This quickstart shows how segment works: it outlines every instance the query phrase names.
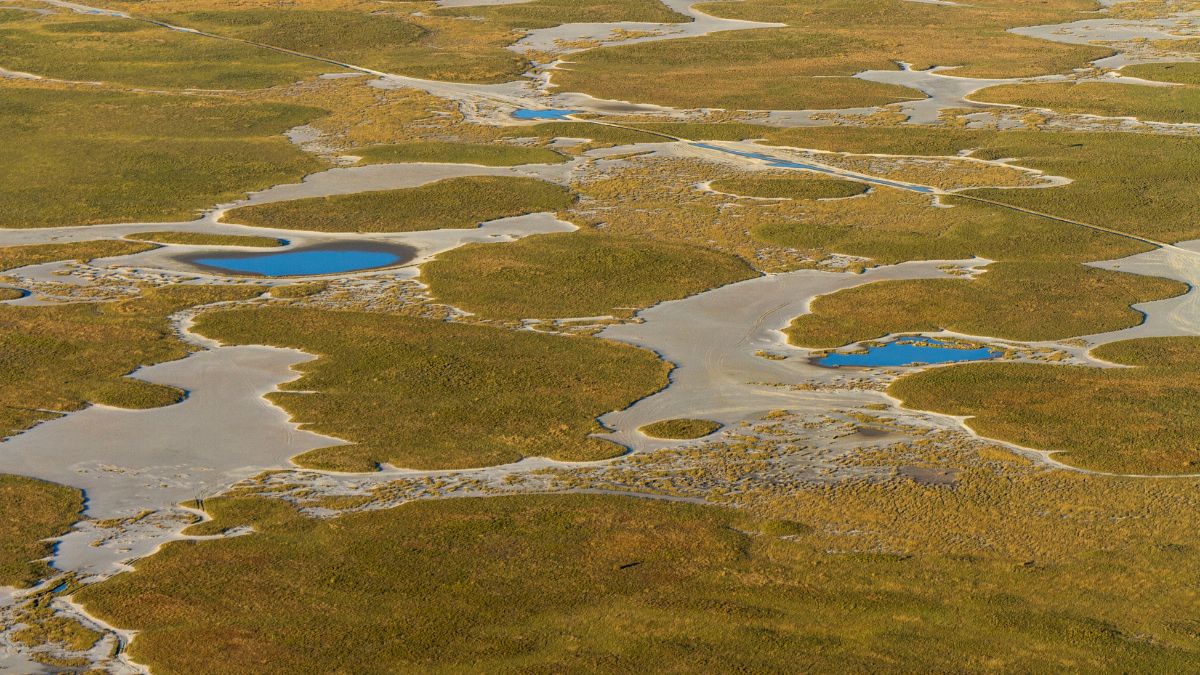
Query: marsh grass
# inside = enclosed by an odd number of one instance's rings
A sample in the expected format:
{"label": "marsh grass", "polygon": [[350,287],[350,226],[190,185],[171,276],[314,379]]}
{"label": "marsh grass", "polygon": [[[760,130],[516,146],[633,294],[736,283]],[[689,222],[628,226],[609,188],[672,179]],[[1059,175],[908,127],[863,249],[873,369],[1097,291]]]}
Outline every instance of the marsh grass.
{"label": "marsh grass", "polygon": [[[1159,603],[1171,585],[1149,578],[1132,592],[1138,599],[1111,619],[1111,595],[1093,588],[1096,580],[1137,577],[1125,552],[1028,565],[1003,555],[908,554],[846,550],[850,538],[815,533],[801,522],[781,527],[724,509],[614,497],[559,495],[423,501],[321,521],[300,517],[284,502],[233,498],[207,502],[222,527],[253,523],[259,533],[211,541],[172,542],[128,572],[76,593],[88,611],[120,627],[139,631],[128,649],[132,658],[162,672],[192,672],[218,661],[228,673],[324,671],[331,662],[353,672],[392,672],[398,670],[767,671],[788,670],[1034,671],[1073,668],[1104,670],[1187,670],[1197,655],[1175,637],[1163,624],[1183,617],[1184,602]],[[871,499],[848,488],[826,496],[819,490],[797,496],[825,516],[827,499],[840,496],[866,508]],[[900,489],[906,504],[973,500],[975,495]],[[1147,545],[1141,555],[1157,571],[1187,558]],[[864,512],[845,516],[869,531]],[[931,527],[944,535],[955,527]]]}
{"label": "marsh grass", "polygon": [[532,178],[479,176],[443,180],[412,188],[313,198],[236,208],[225,213],[225,222],[272,228],[337,232],[394,232],[476,227],[485,221],[537,212],[556,211],[568,206],[572,200],[570,193],[558,185]]}
{"label": "marsh grass", "polygon": [[661,301],[676,299],[757,275],[736,257],[692,245],[583,231],[535,236],[501,246],[473,243],[441,254],[436,259],[423,265],[421,275],[437,300],[492,319],[560,318],[623,315]]}
{"label": "marsh grass", "polygon": [[668,366],[646,351],[591,338],[567,337],[388,315],[284,308],[215,311],[200,316],[194,330],[231,344],[262,344],[295,348],[319,355],[320,359],[296,367],[305,375],[267,396],[306,428],[347,440],[353,444],[313,450],[294,459],[305,466],[346,471],[372,471],[381,462],[418,469],[463,468],[507,463],[533,455],[565,460],[593,460],[621,454],[622,447],[587,436],[597,429],[596,416],[625,406],[665,385]]}
{"label": "marsh grass", "polygon": [[246,287],[171,286],[144,290],[142,297],[117,302],[38,306],[0,305],[0,380],[6,384],[0,388],[0,439],[57,415],[48,411],[71,412],[92,402],[126,408],[150,408],[177,402],[184,395],[180,390],[123,377],[138,367],[181,358],[194,349],[179,341],[169,328],[168,315],[191,306],[212,302],[253,297],[259,290]]}
{"label": "marsh grass", "polygon": [[749,197],[795,199],[830,199],[851,197],[863,194],[868,190],[866,184],[843,180],[802,177],[773,177],[771,178],[746,178],[717,180],[710,183],[713,189],[725,193]]}
{"label": "marsh grass", "polygon": [[44,540],[64,534],[77,519],[83,507],[83,496],[78,490],[30,478],[0,474],[0,586],[28,587],[49,572],[49,567],[42,559],[50,553],[50,544]]}
{"label": "marsh grass", "polygon": [[125,238],[141,241],[145,241],[163,244],[169,244],[199,246],[232,246],[255,247],[279,247],[285,245],[286,241],[276,238],[247,235],[214,234],[195,232],[154,231],[130,234]]}
{"label": "marsh grass", "polygon": [[873,283],[818,297],[811,304],[811,313],[798,317],[785,331],[791,343],[811,348],[832,348],[893,333],[948,330],[966,334],[1026,341],[1054,340],[1136,326],[1144,316],[1129,305],[1186,293],[1187,285],[1166,279],[1096,269],[1074,264],[1035,262],[1004,262],[990,264],[976,279],[927,279]]}
{"label": "marsh grass", "polygon": [[721,429],[722,425],[715,421],[699,419],[685,419],[679,418],[659,421],[642,427],[638,430],[644,434],[655,438],[684,440],[700,438],[707,436]]}
{"label": "marsh grass", "polygon": [[826,109],[878,105],[919,96],[914,90],[850,78],[854,73],[870,69],[894,69],[898,60],[921,68],[939,65],[962,66],[955,74],[971,77],[1014,77],[1068,71],[1112,52],[1099,47],[1058,44],[1005,32],[1012,27],[1063,22],[1085,17],[1095,4],[1086,0],[1063,0],[1053,3],[991,1],[955,7],[885,0],[823,0],[798,4],[766,0],[706,4],[704,11],[728,18],[787,23],[788,27],[723,32],[703,37],[602,48],[575,55],[552,79],[568,91],[582,91],[598,97],[692,108],[765,109]]}
{"label": "marsh grass", "polygon": [[193,218],[198,210],[276,184],[292,181],[322,166],[280,136],[283,131],[321,115],[318,109],[275,103],[245,103],[217,98],[45,88],[0,83],[0,131],[8,141],[0,145],[0,227],[46,227],[146,220],[181,220]]}
{"label": "marsh grass", "polygon": [[1200,404],[1191,393],[1200,383],[1200,338],[1182,337],[1123,341],[1098,347],[1091,354],[1097,358],[1132,367],[1103,369],[1091,367],[1030,364],[975,364],[930,370],[896,381],[889,391],[910,407],[972,417],[967,423],[980,434],[1039,449],[1060,451],[1054,458],[1082,468],[1119,473],[1173,474],[1200,473]]}
{"label": "marsh grass", "polygon": [[[1200,87],[1187,85],[1175,87],[1152,87],[1111,82],[1080,82],[1076,83],[1031,83],[990,87],[971,94],[970,98],[975,101],[1006,104],[1024,107],[1052,109],[1057,112],[1087,114],[1114,117],[1135,117],[1143,121],[1174,122],[1200,122]],[[1153,74],[1175,72],[1162,70]],[[1194,75],[1180,79],[1196,79]]]}
{"label": "marsh grass", "polygon": [[97,258],[130,255],[158,248],[153,244],[115,240],[95,240],[60,244],[43,244],[7,247],[0,248],[0,271],[31,265],[68,260],[86,262]]}
{"label": "marsh grass", "polygon": [[510,145],[448,142],[416,142],[409,143],[374,146],[350,150],[347,153],[361,157],[359,164],[371,164],[409,162],[462,163],[489,166],[513,166],[529,164],[555,164],[567,161],[567,157],[548,148]]}
{"label": "marsh grass", "polygon": [[288,83],[327,71],[334,67],[240,44],[188,35],[143,23],[117,18],[82,18],[69,12],[60,12],[51,17],[15,22],[0,23],[0,59],[7,68],[59,79],[141,87],[231,89],[252,89]]}

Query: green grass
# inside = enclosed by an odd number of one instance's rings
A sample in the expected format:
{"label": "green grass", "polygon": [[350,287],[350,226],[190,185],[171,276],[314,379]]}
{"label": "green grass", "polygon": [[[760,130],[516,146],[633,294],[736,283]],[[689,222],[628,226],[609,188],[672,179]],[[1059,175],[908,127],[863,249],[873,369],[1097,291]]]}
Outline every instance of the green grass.
{"label": "green grass", "polygon": [[799,317],[785,330],[791,343],[812,348],[831,348],[896,332],[922,332],[948,330],[967,334],[1029,341],[1052,340],[1136,326],[1144,317],[1128,305],[1183,294],[1188,287],[1180,282],[1066,264],[1030,262],[989,264],[986,272],[976,279],[931,279],[872,283],[816,298],[811,304],[811,313]]}
{"label": "green grass", "polygon": [[529,164],[555,164],[567,161],[567,157],[548,148],[519,146],[500,144],[485,144],[446,142],[416,142],[399,144],[375,146],[351,150],[347,153],[361,157],[360,164],[401,163],[405,162],[462,163],[489,166],[515,166]]}
{"label": "green grass", "polygon": [[115,240],[96,240],[59,244],[43,244],[0,248],[0,271],[31,265],[67,260],[85,262],[97,258],[131,255],[156,248],[153,244]]}
{"label": "green grass", "polygon": [[62,11],[50,18],[0,24],[0,60],[6,68],[71,81],[97,81],[112,84],[142,87],[224,89],[253,89],[288,83],[337,68],[246,45],[194,36],[124,19],[84,18]]}
{"label": "green grass", "polygon": [[198,210],[239,197],[247,192],[294,180],[323,166],[283,139],[281,132],[321,115],[317,109],[274,103],[250,103],[186,96],[103,92],[95,90],[56,90],[0,84],[0,131],[8,141],[0,146],[0,227],[47,227],[150,220],[183,220],[195,217]]}
{"label": "green grass", "polygon": [[688,17],[678,14],[656,0],[535,0],[531,2],[508,5],[486,6],[455,8],[441,8],[434,11],[435,15],[478,18],[514,29],[521,28],[531,29],[551,27],[566,23],[605,23],[626,21],[680,23],[690,21]]}
{"label": "green grass", "polygon": [[1200,85],[1200,63],[1188,62],[1180,63],[1164,63],[1142,64],[1127,66],[1120,71],[1122,75],[1158,81],[1192,85]]}
{"label": "green grass", "polygon": [[212,234],[193,232],[156,231],[130,234],[127,238],[136,240],[167,244],[201,246],[233,246],[256,247],[277,247],[285,245],[286,241],[275,238],[246,235]]}
{"label": "green grass", "polygon": [[694,419],[669,419],[642,426],[639,431],[644,434],[655,438],[684,440],[701,438],[716,432],[722,428],[721,424],[710,420]]}
{"label": "green grass", "polygon": [[952,197],[943,197],[941,202],[954,208],[932,207],[927,196],[898,190],[880,189],[853,200],[805,204],[802,216],[790,222],[782,219],[751,226],[750,233],[757,240],[789,248],[861,256],[882,264],[925,259],[962,259],[978,255],[992,260],[1058,262],[1065,263],[1119,258],[1151,249],[1149,245],[1090,229]]}
{"label": "green grass", "polygon": [[1060,0],[1055,3],[991,1],[953,7],[889,0],[820,0],[798,3],[775,0],[751,0],[735,3],[708,3],[701,10],[723,17],[789,24],[784,28],[730,31],[704,37],[602,48],[571,56],[571,63],[554,73],[553,81],[567,91],[580,91],[604,98],[690,107],[750,109],[817,109],[878,105],[919,95],[910,89],[849,78],[866,69],[894,69],[896,61],[910,62],[918,69],[938,65],[964,66],[956,74],[973,77],[1012,77],[1068,71],[1111,52],[1099,47],[1058,44],[1006,32],[1011,27],[1062,22],[1081,18],[1096,5],[1089,0]]}
{"label": "green grass", "polygon": [[449,251],[422,266],[422,276],[436,299],[487,318],[505,319],[554,318],[624,315],[662,301],[676,299],[756,275],[743,261],[732,256],[691,245],[587,232],[538,235],[503,245],[472,244]]}
{"label": "green grass", "polygon": [[1193,393],[1200,384],[1200,339],[1187,337],[1132,340],[1101,346],[1091,353],[1097,358],[1133,367],[1108,369],[1034,364],[976,364],[935,369],[904,378],[891,385],[890,392],[904,401],[905,406],[973,417],[967,423],[980,434],[1043,450],[1062,451],[1054,458],[1075,466],[1109,472],[1164,474],[1200,473],[1200,448],[1194,440],[1200,436],[1200,405]]}
{"label": "green grass", "polygon": [[479,176],[443,180],[413,188],[314,198],[237,208],[225,213],[225,222],[284,229],[336,232],[395,232],[477,227],[482,222],[507,217],[566,208],[571,202],[571,195],[566,189],[554,184],[530,178]]}
{"label": "green grass", "polygon": [[1200,87],[1191,86],[1169,87],[1153,87],[1113,82],[1081,82],[1077,83],[1031,83],[990,87],[974,93],[969,97],[974,101],[1006,104],[1032,108],[1043,108],[1065,113],[1087,114],[1114,117],[1135,117],[1143,121],[1174,122],[1200,122]]}
{"label": "green grass", "polygon": [[92,403],[128,408],[151,408],[179,401],[183,391],[123,377],[138,367],[180,358],[194,349],[179,341],[168,326],[168,315],[185,308],[214,301],[249,298],[260,291],[244,287],[172,286],[145,290],[141,297],[115,303],[87,303],[47,306],[22,306],[0,305],[0,380],[6,384],[0,391],[0,439],[57,416],[49,411],[71,412]]}
{"label": "green grass", "polygon": [[[1002,556],[860,554],[840,548],[847,540],[810,534],[800,525],[780,539],[771,527],[723,509],[611,497],[572,495],[426,501],[329,520],[302,519],[284,503],[223,498],[206,502],[223,527],[252,522],[260,532],[222,540],[169,542],[159,554],[136,563],[136,570],[84,589],[75,596],[89,612],[121,628],[137,630],[128,655],[157,672],[198,672],[217,662],[229,673],[457,671],[587,672],[804,671],[822,672],[1034,672],[1066,669],[1159,672],[1190,670],[1197,652],[1163,637],[1185,631],[1163,627],[1186,619],[1189,600],[1168,595],[1182,583],[1140,578],[1112,559],[1131,560],[1124,551],[1029,567]],[[1137,598],[1114,611],[1111,594],[1091,588],[1097,578],[1145,581],[1123,595]],[[1155,570],[1185,561],[1187,555],[1145,545]],[[958,497],[943,490],[923,501]]]}
{"label": "green grass", "polygon": [[1073,179],[1071,184],[1050,189],[1003,190],[991,189],[973,190],[971,194],[1080,221],[1097,224],[1169,242],[1200,238],[1200,223],[1192,216],[1200,206],[1200,139],[1150,134],[1110,133],[1068,133],[1021,131],[1002,132],[930,129],[828,128],[824,129],[788,129],[770,135],[772,144],[849,152],[933,155],[951,155],[962,149],[975,149],[973,156],[983,159],[1015,158],[1013,163]]}
{"label": "green grass", "polygon": [[78,490],[29,478],[9,475],[0,475],[0,586],[28,587],[49,573],[49,566],[41,559],[51,554],[51,545],[44,540],[66,533],[77,519],[83,507],[83,496]]}
{"label": "green grass", "polygon": [[867,192],[867,185],[846,180],[814,178],[799,176],[797,177],[740,178],[713,181],[710,185],[714,190],[740,196],[766,198],[802,199],[822,199],[845,198],[859,195]]}
{"label": "green grass", "polygon": [[528,456],[544,456],[567,460],[592,460],[621,454],[620,446],[588,437],[599,414],[621,408],[665,385],[667,366],[649,352],[590,338],[573,338],[388,315],[281,308],[220,311],[201,315],[194,330],[231,344],[264,344],[302,349],[321,358],[297,367],[305,376],[281,386],[284,391],[267,395],[307,429],[336,436],[355,444],[309,451],[295,460],[308,467],[371,472],[379,462],[420,469],[475,467],[506,463]]}

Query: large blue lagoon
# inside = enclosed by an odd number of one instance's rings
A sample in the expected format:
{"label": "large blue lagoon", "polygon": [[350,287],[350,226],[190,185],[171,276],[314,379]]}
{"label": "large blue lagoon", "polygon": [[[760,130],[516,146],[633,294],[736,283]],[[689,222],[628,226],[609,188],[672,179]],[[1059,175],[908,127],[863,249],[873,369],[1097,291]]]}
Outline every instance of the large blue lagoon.
{"label": "large blue lagoon", "polygon": [[989,347],[967,348],[957,344],[929,338],[900,338],[889,342],[868,348],[865,352],[853,353],[830,353],[817,361],[818,365],[833,367],[847,366],[854,367],[869,367],[908,366],[918,364],[934,364],[986,360],[1000,356],[1002,352]]}
{"label": "large blue lagoon", "polygon": [[377,244],[357,244],[350,243],[321,245],[278,252],[260,253],[202,253],[181,257],[187,262],[207,269],[237,274],[272,277],[320,275],[351,272],[386,267],[406,262],[414,257],[415,251],[409,247]]}

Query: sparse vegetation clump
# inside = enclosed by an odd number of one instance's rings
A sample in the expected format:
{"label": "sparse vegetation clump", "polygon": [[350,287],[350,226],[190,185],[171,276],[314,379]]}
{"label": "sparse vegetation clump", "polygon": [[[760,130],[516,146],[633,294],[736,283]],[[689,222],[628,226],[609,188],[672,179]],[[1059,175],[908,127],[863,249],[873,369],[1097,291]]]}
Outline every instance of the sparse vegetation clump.
{"label": "sparse vegetation clump", "polygon": [[715,421],[699,419],[679,419],[664,420],[643,426],[639,430],[644,434],[655,438],[681,440],[697,439],[714,433],[722,428],[721,424]]}
{"label": "sparse vegetation clump", "polygon": [[418,469],[464,468],[508,463],[532,455],[567,460],[591,460],[620,455],[621,447],[587,436],[597,430],[596,416],[620,408],[664,386],[668,366],[646,351],[591,338],[559,336],[390,315],[288,308],[218,310],[198,317],[196,331],[229,344],[262,344],[295,348],[321,355],[320,359],[296,367],[306,375],[266,397],[288,411],[304,428],[345,439],[352,444],[313,450],[294,459],[305,466],[346,471],[373,471],[380,462]]}
{"label": "sparse vegetation clump", "polygon": [[1146,474],[1200,474],[1200,408],[1189,392],[1200,383],[1200,338],[1183,337],[1131,340],[1101,346],[1091,353],[1097,358],[1132,367],[1114,368],[1005,363],[973,364],[932,370],[907,377],[892,385],[890,391],[910,407],[972,417],[967,423],[980,434],[1043,450],[1056,451],[1055,459],[1080,467],[1108,472]]}
{"label": "sparse vegetation clump", "polygon": [[0,271],[31,265],[67,260],[85,262],[98,258],[130,255],[157,248],[154,244],[114,240],[96,240],[59,244],[41,244],[0,248]]}
{"label": "sparse vegetation clump", "polygon": [[118,302],[36,306],[0,305],[0,380],[6,384],[0,388],[0,439],[23,430],[41,421],[96,403],[126,408],[150,408],[178,402],[184,394],[179,390],[124,377],[136,368],[183,357],[194,349],[181,341],[169,330],[168,318],[172,313],[200,304],[253,297],[259,290],[247,287],[179,286],[143,290],[142,296]]}
{"label": "sparse vegetation clump", "polygon": [[277,247],[285,245],[287,242],[278,238],[247,235],[214,234],[195,232],[156,231],[137,233],[126,235],[128,239],[166,244],[201,246],[221,246],[266,247]]}
{"label": "sparse vegetation clump", "polygon": [[571,203],[571,194],[560,186],[536,179],[517,177],[478,176],[443,180],[412,188],[313,198],[236,208],[227,212],[224,217],[226,222],[270,228],[335,232],[395,232],[461,228],[473,228],[486,221],[525,214],[563,209]]}
{"label": "sparse vegetation clump", "polygon": [[588,232],[537,235],[504,245],[474,244],[455,249],[422,266],[422,276],[436,299],[489,319],[561,318],[624,315],[664,300],[673,300],[756,275],[741,259],[691,245]]}
{"label": "sparse vegetation clump", "polygon": [[47,540],[65,533],[77,519],[83,507],[83,496],[78,490],[30,478],[0,474],[0,586],[26,587],[33,584],[48,573],[50,567],[42,560],[50,553],[51,545]]}
{"label": "sparse vegetation clump", "polygon": [[494,143],[490,144],[447,142],[414,142],[398,144],[373,146],[350,150],[349,154],[361,157],[360,164],[419,162],[476,164],[487,166],[514,166],[528,164],[555,164],[567,161],[567,157],[548,148],[533,146],[522,146]]}

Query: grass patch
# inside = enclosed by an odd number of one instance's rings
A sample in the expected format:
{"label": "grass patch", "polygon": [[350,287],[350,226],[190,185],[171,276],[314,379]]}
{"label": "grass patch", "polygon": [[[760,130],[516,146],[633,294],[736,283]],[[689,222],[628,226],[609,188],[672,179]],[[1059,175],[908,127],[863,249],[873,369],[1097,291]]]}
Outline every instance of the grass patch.
{"label": "grass patch", "polygon": [[739,258],[691,245],[586,232],[539,235],[503,245],[471,244],[444,253],[422,267],[422,277],[438,300],[491,319],[555,318],[620,315],[666,300],[675,299],[755,276],[754,272]]}
{"label": "grass patch", "polygon": [[811,304],[811,313],[798,317],[785,331],[791,343],[812,348],[832,348],[897,332],[923,332],[949,330],[966,334],[1029,341],[1052,340],[1136,326],[1142,321],[1142,315],[1128,305],[1183,294],[1188,286],[1175,281],[1058,263],[1006,262],[991,264],[978,279],[929,279],[873,283],[818,297]]}
{"label": "grass patch", "polygon": [[83,507],[82,494],[78,490],[30,478],[0,474],[0,586],[28,587],[47,574],[50,567],[41,559],[51,554],[51,545],[44,540],[64,534],[74,524]]}
{"label": "grass patch", "polygon": [[1150,134],[1112,133],[1068,133],[1020,131],[999,132],[938,129],[825,128],[784,130],[770,135],[773,144],[848,152],[931,155],[954,155],[958,150],[972,149],[974,158],[986,159],[1015,158],[1013,163],[1073,179],[1071,184],[1050,189],[1008,190],[984,189],[971,191],[973,195],[1170,242],[1200,238],[1200,225],[1192,215],[1200,208],[1200,139]]}
{"label": "grass patch", "polygon": [[530,164],[555,164],[567,161],[567,157],[548,148],[506,145],[447,142],[417,142],[367,147],[347,151],[362,158],[358,164],[399,163],[412,162],[476,164],[486,166],[514,166]]}
{"label": "grass patch", "polygon": [[272,228],[337,232],[393,232],[475,227],[486,221],[536,212],[557,211],[571,204],[571,194],[561,186],[531,178],[480,176],[443,180],[412,188],[313,198],[236,208],[227,212],[224,217],[225,222]]}
{"label": "grass patch", "polygon": [[836,179],[776,177],[777,178],[739,178],[714,181],[710,184],[713,189],[725,193],[749,197],[795,199],[830,199],[851,197],[865,193],[869,187],[865,184]]}
{"label": "grass patch", "polygon": [[1190,62],[1183,62],[1179,63],[1160,63],[1131,65],[1121,69],[1121,75],[1159,81],[1190,85],[1200,85],[1200,63]]}
{"label": "grass patch", "polygon": [[301,309],[271,308],[210,312],[200,316],[195,330],[226,343],[271,345],[296,348],[321,355],[319,360],[296,367],[306,375],[267,396],[309,429],[352,441],[353,445],[314,450],[296,459],[307,467],[370,472],[380,462],[421,469],[459,468],[507,463],[532,455],[568,460],[593,460],[621,454],[620,446],[587,437],[596,427],[595,416],[623,407],[665,385],[667,366],[647,351],[589,338],[572,338],[396,316]]}
{"label": "grass patch", "polygon": [[334,69],[330,66],[238,43],[204,38],[125,19],[113,18],[84,18],[63,10],[49,17],[0,24],[0,60],[7,68],[70,81],[93,81],[139,87],[224,89],[253,89],[292,82]]}
{"label": "grass patch", "polygon": [[[254,522],[259,533],[212,541],[172,542],[128,572],[76,593],[88,611],[122,628],[138,630],[128,654],[156,671],[193,672],[219,661],[229,673],[327,671],[331,662],[348,671],[447,670],[620,670],[854,671],[1051,670],[1066,666],[1100,670],[1186,670],[1197,654],[1174,640],[1144,639],[1127,603],[1114,621],[1090,583],[1112,569],[1106,558],[1035,570],[995,557],[832,553],[829,540],[792,527],[782,540],[768,522],[758,537],[737,531],[761,528],[730,510],[583,494],[427,501],[327,520],[305,520],[281,502],[221,499],[206,502],[224,526]],[[1155,617],[1154,638],[1185,603],[1151,604],[1159,595],[1138,592],[1137,615]],[[1178,553],[1157,552],[1156,564],[1182,561]]]}
{"label": "grass patch", "polygon": [[1059,112],[1097,115],[1112,117],[1135,117],[1144,121],[1173,122],[1200,122],[1200,87],[1189,86],[1171,87],[1153,87],[1113,82],[1081,82],[1077,83],[1031,83],[990,87],[971,94],[971,100],[1053,110]]}
{"label": "grass patch", "polygon": [[1062,451],[1054,458],[1072,465],[1095,470],[1124,473],[1180,474],[1200,472],[1200,449],[1194,440],[1200,436],[1200,404],[1192,393],[1200,383],[1200,339],[1188,337],[1130,340],[1101,346],[1091,352],[1097,358],[1133,367],[1113,369],[1032,364],[976,364],[936,369],[906,377],[893,384],[889,391],[910,407],[972,417],[967,423],[980,434],[1043,450]]}
{"label": "grass patch", "polygon": [[328,289],[329,285],[328,281],[313,281],[277,286],[272,287],[269,292],[272,297],[282,299],[299,299],[317,295]]}
{"label": "grass patch", "polygon": [[990,1],[958,6],[941,6],[892,0],[821,0],[796,4],[777,0],[750,0],[736,3],[709,3],[702,10],[723,17],[789,24],[783,28],[730,31],[697,38],[644,43],[598,49],[570,56],[572,62],[554,73],[552,80],[566,90],[585,92],[602,98],[656,103],[689,108],[709,107],[733,109],[820,109],[878,105],[918,96],[914,90],[850,78],[854,73],[870,69],[894,69],[896,60],[911,63],[917,68],[944,65],[963,66],[956,74],[971,77],[1016,77],[1068,71],[1112,52],[1099,47],[1058,44],[1008,33],[1007,28],[1083,19],[1096,5],[1088,0],[1061,0],[1054,3]]}
{"label": "grass patch", "polygon": [[245,287],[171,286],[145,290],[140,298],[111,303],[26,306],[0,305],[0,379],[6,386],[0,389],[0,439],[56,416],[49,411],[71,412],[92,403],[128,408],[151,408],[179,401],[183,391],[123,377],[138,367],[180,358],[194,349],[179,341],[170,330],[167,319],[173,312],[204,303],[253,297],[259,290]]}
{"label": "grass patch", "polygon": [[212,234],[207,233],[191,232],[158,231],[129,234],[126,238],[163,244],[202,246],[232,246],[255,247],[277,247],[285,245],[286,241],[277,238],[246,235]]}
{"label": "grass patch", "polygon": [[43,244],[0,248],[0,271],[26,266],[66,260],[85,262],[98,258],[130,255],[158,248],[152,244],[115,240],[96,240],[58,244]]}
{"label": "grass patch", "polygon": [[53,89],[0,84],[0,131],[7,140],[0,148],[0,227],[43,227],[151,220],[182,220],[194,217],[198,209],[239,197],[248,191],[296,180],[322,165],[287,142],[280,134],[321,114],[314,108],[272,103],[249,103],[187,96]]}
{"label": "grass patch", "polygon": [[644,434],[655,438],[666,439],[687,440],[701,438],[709,435],[721,429],[723,425],[715,421],[698,419],[681,419],[661,420],[641,427],[639,431]]}

